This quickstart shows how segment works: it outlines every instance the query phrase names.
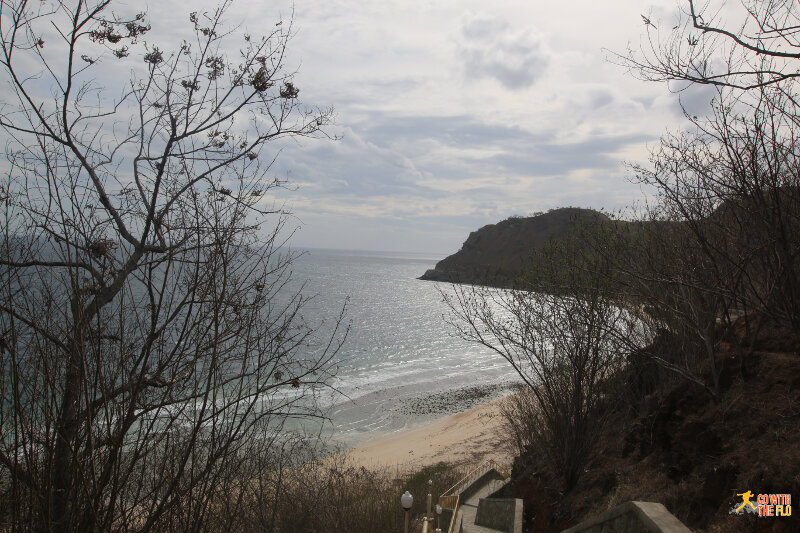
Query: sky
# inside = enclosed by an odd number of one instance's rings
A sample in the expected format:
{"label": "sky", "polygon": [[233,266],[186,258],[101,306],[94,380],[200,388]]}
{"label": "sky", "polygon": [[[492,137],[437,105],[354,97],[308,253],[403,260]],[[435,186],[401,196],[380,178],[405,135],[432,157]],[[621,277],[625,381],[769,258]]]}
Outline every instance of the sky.
{"label": "sky", "polygon": [[[608,59],[608,50],[623,53],[629,45],[636,49],[646,33],[642,15],[665,27],[676,22],[677,0],[553,1],[390,0],[235,1],[225,19],[255,36],[269,31],[277,21],[293,19],[295,35],[289,45],[286,68],[298,70],[295,79],[303,104],[335,108],[336,123],[326,131],[340,140],[300,139],[274,145],[279,156],[271,171],[294,186],[275,198],[293,212],[288,226],[297,230],[289,243],[294,247],[420,252],[442,257],[458,250],[471,231],[506,218],[570,205],[615,211],[641,200],[647,192],[634,182],[625,162],[644,162],[661,135],[686,124],[679,103],[701,110],[712,98],[706,90],[671,92],[665,84],[642,82]],[[176,27],[188,27],[188,11],[210,9],[217,3],[205,0],[191,4],[166,0],[147,6],[151,43],[164,42],[174,49]]]}

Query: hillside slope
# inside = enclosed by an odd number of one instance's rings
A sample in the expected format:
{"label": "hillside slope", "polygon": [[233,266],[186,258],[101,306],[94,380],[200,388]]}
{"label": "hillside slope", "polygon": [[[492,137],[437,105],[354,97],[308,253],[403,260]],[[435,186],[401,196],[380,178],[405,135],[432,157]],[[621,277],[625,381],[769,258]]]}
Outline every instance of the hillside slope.
{"label": "hillside slope", "polygon": [[[558,477],[535,449],[516,460],[511,495],[524,499],[527,527],[539,532],[556,532],[629,500],[661,502],[693,531],[708,533],[786,533],[800,531],[800,520],[796,500],[800,495],[800,360],[797,343],[783,334],[764,338],[744,352],[722,341],[716,363],[724,368],[722,389],[716,401],[697,385],[682,381],[664,386],[627,409],[619,406],[600,438],[593,458],[577,486],[565,495],[558,490]],[[792,513],[790,517],[759,517],[749,513],[732,513],[742,502],[741,494],[749,490],[756,494],[792,494]]]}
{"label": "hillside slope", "polygon": [[418,279],[426,280],[505,286],[528,265],[534,252],[551,242],[566,239],[580,228],[610,221],[606,215],[593,210],[577,208],[559,208],[534,217],[512,217],[496,224],[487,225],[470,234],[459,251],[438,262],[435,268],[428,271]]}

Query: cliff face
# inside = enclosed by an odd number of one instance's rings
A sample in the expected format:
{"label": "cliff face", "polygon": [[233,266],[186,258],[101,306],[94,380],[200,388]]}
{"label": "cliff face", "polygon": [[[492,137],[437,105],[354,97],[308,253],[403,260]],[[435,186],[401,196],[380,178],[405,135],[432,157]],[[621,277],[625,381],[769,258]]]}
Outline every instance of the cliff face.
{"label": "cliff face", "polygon": [[418,279],[425,280],[480,284],[502,286],[507,285],[530,263],[531,257],[535,251],[550,242],[565,239],[579,228],[588,225],[609,221],[608,217],[596,211],[577,208],[561,208],[533,217],[510,218],[496,224],[487,225],[471,233],[458,252],[438,262],[435,268],[428,271]]}

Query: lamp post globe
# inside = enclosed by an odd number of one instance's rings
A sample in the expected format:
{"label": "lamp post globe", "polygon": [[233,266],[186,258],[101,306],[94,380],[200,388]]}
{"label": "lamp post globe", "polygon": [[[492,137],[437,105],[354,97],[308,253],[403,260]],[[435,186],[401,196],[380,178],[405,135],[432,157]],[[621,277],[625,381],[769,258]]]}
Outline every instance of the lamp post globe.
{"label": "lamp post globe", "polygon": [[401,504],[403,508],[407,511],[410,510],[411,507],[413,503],[413,497],[408,490],[401,497]]}
{"label": "lamp post globe", "polygon": [[408,513],[413,503],[413,497],[408,490],[401,497],[401,504],[405,511],[405,533],[408,533],[408,526],[409,518]]}

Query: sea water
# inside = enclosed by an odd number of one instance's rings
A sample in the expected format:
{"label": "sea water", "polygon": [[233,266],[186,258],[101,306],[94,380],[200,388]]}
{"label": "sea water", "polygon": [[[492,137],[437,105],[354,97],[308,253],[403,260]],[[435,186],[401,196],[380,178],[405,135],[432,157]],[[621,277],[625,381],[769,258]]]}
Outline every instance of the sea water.
{"label": "sea water", "polygon": [[328,438],[350,445],[466,409],[510,391],[510,385],[519,380],[507,361],[487,348],[457,337],[453,327],[446,322],[449,310],[443,299],[443,293],[454,290],[449,284],[417,280],[437,259],[429,255],[414,254],[309,250],[295,260],[294,280],[305,282],[304,293],[315,297],[304,311],[304,318],[311,324],[335,319],[347,299],[346,319],[351,325],[346,341],[334,360],[337,370],[327,394],[321,395],[320,399],[329,420],[324,429]]}

